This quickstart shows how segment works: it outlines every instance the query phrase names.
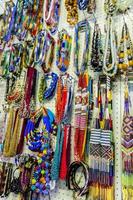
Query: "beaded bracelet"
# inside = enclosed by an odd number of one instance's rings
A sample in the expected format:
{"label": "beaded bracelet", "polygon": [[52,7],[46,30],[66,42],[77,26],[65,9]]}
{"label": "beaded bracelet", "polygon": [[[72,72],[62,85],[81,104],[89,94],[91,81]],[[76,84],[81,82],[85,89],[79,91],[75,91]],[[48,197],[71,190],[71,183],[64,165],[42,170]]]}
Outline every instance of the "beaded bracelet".
{"label": "beaded bracelet", "polygon": [[[78,192],[78,196],[82,196],[88,192],[89,180],[89,174],[88,165],[82,161],[78,162],[80,161],[78,161],[71,163],[71,165],[69,167],[67,175],[66,183],[69,189],[74,190],[76,192]],[[83,171],[82,171],[84,175],[85,179],[85,183],[83,187],[81,188],[75,179],[76,179],[76,173],[79,168],[83,168]]]}

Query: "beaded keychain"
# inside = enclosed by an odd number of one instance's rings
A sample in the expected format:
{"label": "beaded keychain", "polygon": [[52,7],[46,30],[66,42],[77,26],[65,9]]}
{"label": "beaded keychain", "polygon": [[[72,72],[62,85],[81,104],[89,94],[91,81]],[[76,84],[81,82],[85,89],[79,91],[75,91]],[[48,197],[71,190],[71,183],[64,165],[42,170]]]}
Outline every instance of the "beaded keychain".
{"label": "beaded keychain", "polygon": [[133,154],[133,141],[132,137],[133,133],[133,116],[130,111],[131,105],[132,107],[131,103],[128,88],[128,84],[126,80],[125,92],[124,97],[124,111],[123,116],[122,133],[121,147],[122,157],[122,193],[123,199],[132,199],[133,195],[133,181],[132,183],[133,175],[133,160],[132,162]]}
{"label": "beaded keychain", "polygon": [[55,34],[58,29],[58,25],[60,16],[60,5],[61,1],[59,0],[45,0],[44,5],[44,20],[48,29],[49,29],[52,34]]}
{"label": "beaded keychain", "polygon": [[95,72],[96,71],[98,72],[102,70],[103,64],[103,52],[101,38],[101,32],[99,27],[98,24],[95,23],[94,32],[93,34],[92,45],[91,61],[91,65]]}
{"label": "beaded keychain", "polygon": [[[76,74],[78,75],[83,72],[87,69],[88,60],[89,56],[89,49],[90,33],[90,25],[89,25],[87,20],[86,20],[79,22],[75,27],[75,46],[74,59],[74,63],[76,70]],[[79,39],[79,33],[81,32],[85,32],[85,42],[84,40],[85,45],[83,53],[81,68],[79,70],[79,46],[80,48]]]}
{"label": "beaded keychain", "polygon": [[120,45],[118,51],[118,59],[119,57],[118,64],[118,68],[120,71],[124,71],[129,70],[127,71],[133,70],[133,46],[129,32],[128,28],[126,23],[124,23],[122,30],[122,34],[120,42]]}
{"label": "beaded keychain", "polygon": [[71,36],[68,34],[66,30],[62,30],[62,31],[58,33],[57,47],[56,54],[56,63],[57,67],[61,70],[59,71],[66,72],[69,66],[70,62],[70,56],[71,52],[72,40]]}
{"label": "beaded keychain", "polygon": [[77,0],[72,0],[74,1],[69,0],[65,0],[65,5],[67,12],[67,21],[71,26],[75,26],[78,22],[78,13]]}

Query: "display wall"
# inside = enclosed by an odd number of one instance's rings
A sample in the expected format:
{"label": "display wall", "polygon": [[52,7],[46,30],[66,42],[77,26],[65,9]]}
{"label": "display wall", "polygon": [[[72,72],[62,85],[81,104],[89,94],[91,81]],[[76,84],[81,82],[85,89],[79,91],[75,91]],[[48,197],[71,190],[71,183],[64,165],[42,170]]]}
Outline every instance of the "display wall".
{"label": "display wall", "polygon": [[[65,29],[71,38],[70,44],[71,42],[70,55],[70,60],[68,53],[67,61],[69,62],[67,72],[73,78],[71,83],[68,87],[69,91],[69,95],[73,93],[72,101],[70,104],[70,110],[68,109],[68,105],[64,108],[69,111],[66,115],[69,119],[66,124],[71,126],[71,132],[69,144],[70,148],[68,156],[71,164],[76,160],[84,161],[89,168],[91,164],[90,146],[90,139],[92,128],[94,128],[94,122],[97,117],[96,98],[102,98],[104,110],[103,111],[108,115],[104,118],[112,117],[113,136],[114,140],[112,154],[114,154],[113,160],[114,168],[114,178],[113,185],[105,187],[105,189],[97,189],[102,186],[97,186],[93,178],[94,183],[88,183],[88,192],[82,196],[78,195],[80,191],[74,192],[68,189],[68,185],[66,186],[67,175],[62,181],[58,176],[58,179],[51,182],[50,196],[42,194],[34,199],[68,200],[76,199],[79,200],[83,199],[92,200],[98,199],[105,200],[133,200],[133,195],[132,164],[131,162],[131,172],[129,173],[131,177],[131,183],[127,191],[123,186],[122,151],[122,130],[124,107],[124,100],[126,88],[128,85],[128,93],[130,96],[130,102],[132,105],[133,99],[133,65],[123,70],[118,67],[117,72],[114,71],[114,75],[106,73],[103,69],[103,63],[101,71],[95,70],[92,65],[92,51],[95,23],[97,23],[101,31],[101,44],[103,51],[102,62],[104,59],[104,55],[106,48],[107,37],[106,35],[108,30],[107,23],[108,23],[107,14],[104,9],[105,4],[105,0],[96,0],[96,10],[88,14],[87,9],[83,10],[78,10],[78,22],[85,20],[89,26],[89,40],[88,45],[89,45],[87,54],[88,58],[84,71],[90,79],[87,79],[88,83],[87,87],[93,87],[93,92],[88,89],[86,95],[88,99],[88,106],[86,108],[86,115],[90,117],[86,124],[88,136],[86,133],[86,140],[84,137],[84,141],[86,144],[84,148],[81,143],[80,149],[85,148],[86,155],[79,159],[75,159],[75,149],[76,119],[75,109],[76,109],[75,103],[78,92],[79,76],[77,77],[75,64],[76,54],[75,50],[76,46],[75,34],[76,24],[72,27],[67,21],[67,13],[65,4],[65,0],[60,1],[60,8],[59,21],[56,26],[57,30],[54,34],[44,20],[38,25],[42,24],[43,29],[47,29],[55,42],[55,48],[53,52],[53,61],[49,71],[58,74],[58,81],[63,73],[57,66],[57,53],[59,45],[57,41],[61,30]],[[3,77],[1,71],[5,68],[5,63],[0,65],[0,127],[0,159],[1,163],[13,163],[13,169],[17,168],[15,161],[16,156],[3,156],[5,135],[9,122],[9,112],[10,108],[17,106],[8,102],[6,98],[7,92],[7,83],[8,77]],[[133,5],[132,0],[127,1],[121,0],[117,0],[117,9],[121,11],[115,13],[111,16],[113,31],[112,31],[116,37],[113,38],[112,44],[114,45],[116,40],[116,48],[113,53],[118,63],[118,54],[122,31],[122,29],[125,21],[127,23],[132,43],[133,41]],[[61,108],[57,108],[60,100],[58,96],[58,85],[51,98],[46,99],[42,102],[40,102],[39,91],[42,79],[45,73],[42,66],[36,64],[36,74],[35,78],[32,77],[35,95],[34,99],[36,103],[33,106],[28,117],[23,117],[30,119],[31,113],[43,107],[50,109],[54,113],[56,120]],[[33,38],[37,38],[38,32],[35,35],[29,34],[19,41],[15,33],[11,39],[7,42],[2,37],[1,44],[1,55],[9,49],[11,45],[19,43],[24,45],[25,40],[32,40]],[[85,46],[87,42],[85,31],[81,31],[78,40],[78,62],[79,70],[86,57],[82,57],[85,53]],[[29,146],[27,141],[28,136],[24,139],[24,147],[21,153],[23,155],[39,156],[37,152],[29,150]],[[58,133],[56,133],[52,138],[53,157],[51,163],[53,162],[55,153],[56,152],[58,157],[59,153],[55,150],[57,149]],[[76,179],[82,189],[85,183],[84,177],[80,168],[76,175]],[[22,67],[23,69],[19,78],[21,81],[19,86],[23,88],[23,84],[26,82],[27,68]],[[13,192],[6,196],[0,197],[2,199],[25,199],[19,194],[14,194]],[[0,1],[0,14],[4,14],[5,5],[5,1]],[[106,94],[109,104],[109,111],[106,112]],[[100,79],[101,97],[98,96],[99,81]],[[43,20],[46,17],[44,12],[45,8],[45,2],[42,9],[43,13]],[[3,26],[2,21],[0,21],[0,33]],[[133,109],[131,106],[130,111],[132,117],[133,115]],[[89,80],[93,80],[93,84],[89,85]],[[47,81],[47,86],[50,86],[50,80]],[[82,76],[83,80],[86,81],[85,76]],[[132,144],[129,154],[131,154],[132,150]],[[126,7],[130,8],[125,11],[123,11]],[[23,60],[27,59],[26,54]],[[63,96],[66,93],[62,90]],[[34,62],[30,67],[34,67]],[[69,75],[65,81],[69,80]],[[27,90],[27,94],[29,94],[30,90]],[[57,128],[58,130],[59,123],[57,123]],[[6,62],[9,59],[7,55]],[[106,1],[108,6],[109,2],[110,1]],[[80,73],[84,74],[81,69]],[[37,46],[39,39],[35,45]],[[115,66],[119,66],[117,62]],[[94,195],[95,191],[98,195]],[[22,130],[22,123],[20,126]],[[131,130],[131,136],[133,131]],[[106,193],[104,195],[100,193]],[[34,42],[33,40],[31,46]],[[2,60],[2,55],[0,60]]]}

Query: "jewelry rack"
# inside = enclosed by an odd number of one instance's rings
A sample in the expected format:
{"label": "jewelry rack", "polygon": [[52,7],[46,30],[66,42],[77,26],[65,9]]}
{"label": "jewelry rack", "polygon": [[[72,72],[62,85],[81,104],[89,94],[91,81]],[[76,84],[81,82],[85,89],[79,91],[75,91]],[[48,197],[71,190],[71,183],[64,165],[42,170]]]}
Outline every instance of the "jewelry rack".
{"label": "jewelry rack", "polygon": [[[121,77],[118,80],[114,82],[113,93],[114,97],[113,102],[114,111],[113,112],[114,127],[115,139],[115,147],[116,145],[115,154],[115,200],[122,200],[121,191],[121,129],[122,117],[124,100],[123,96],[124,92],[124,83]],[[51,200],[73,200],[73,193],[66,188],[65,182],[59,182],[59,188],[52,192],[51,196]],[[100,25],[104,30],[104,20],[106,19],[106,15],[104,14],[103,13],[101,9],[101,5],[103,5],[103,0],[97,0],[97,5],[99,12],[95,13],[97,14],[93,16],[87,16],[86,13],[80,12],[80,20],[82,20],[86,17],[91,24],[97,20]],[[62,12],[61,12],[63,15],[60,20],[59,27],[59,31],[63,28],[65,28],[72,36],[73,38],[74,34],[74,29],[70,27],[68,23],[64,23],[64,18],[66,21],[66,12],[65,10],[63,1],[61,1]],[[73,60],[73,53],[72,53],[71,57],[70,61],[70,66],[68,70],[68,74],[69,73],[76,78],[74,73]],[[46,107],[50,107],[52,111],[55,111],[55,97],[53,100],[47,103],[46,102]],[[119,14],[115,16],[112,18],[116,20],[115,24],[118,24],[119,20],[119,17],[123,14]],[[2,158],[0,161],[4,161],[14,163],[14,158],[7,161],[7,159]],[[18,199],[13,195],[12,195],[8,198],[10,200],[15,199],[13,200]],[[6,2],[4,1],[0,1],[0,14],[3,7],[4,10],[3,6],[1,6],[2,2]],[[54,60],[53,71],[57,71],[57,69]],[[85,195],[83,198],[77,198],[77,200],[86,200],[86,199]],[[129,12],[131,16],[132,14],[133,8],[130,8]],[[120,32],[121,28],[121,26],[119,26],[117,31]],[[90,198],[92,197],[88,197],[87,200],[94,200]],[[73,134],[72,136],[72,146],[73,144]],[[27,149],[25,147],[25,153],[27,153]],[[122,16],[120,22],[121,23],[123,19],[122,20]],[[73,45],[72,46],[72,52],[73,52]],[[128,76],[132,76],[131,74]],[[128,14],[127,17],[128,19]],[[130,17],[129,20],[130,22]],[[75,90],[76,92],[76,87]]]}

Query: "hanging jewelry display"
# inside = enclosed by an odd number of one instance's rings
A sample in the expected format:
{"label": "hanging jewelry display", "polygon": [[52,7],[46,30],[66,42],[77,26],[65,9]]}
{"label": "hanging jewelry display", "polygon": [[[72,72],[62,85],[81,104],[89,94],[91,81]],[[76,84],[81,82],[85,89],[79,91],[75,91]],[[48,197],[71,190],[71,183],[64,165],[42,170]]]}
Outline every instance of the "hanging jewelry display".
{"label": "hanging jewelry display", "polygon": [[[28,121],[25,131],[25,136],[27,144],[29,149],[34,152],[38,152],[38,155],[35,167],[34,168],[32,177],[31,182],[31,187],[32,191],[45,195],[49,195],[50,189],[51,162],[53,153],[53,151],[51,147],[51,134],[52,134],[54,130],[53,128],[55,123],[53,114],[50,110],[42,108],[36,112],[34,116],[30,119]],[[40,124],[42,120],[43,125],[40,125]]]}
{"label": "hanging jewelry display", "polygon": [[118,68],[120,71],[124,71],[129,70],[127,71],[133,70],[133,46],[129,32],[128,28],[126,23],[124,23],[124,25],[122,29],[122,36],[120,41],[120,45],[118,51]]}
{"label": "hanging jewelry display", "polygon": [[67,14],[67,22],[72,26],[76,25],[78,21],[78,13],[77,0],[72,0],[74,1],[69,0],[65,0],[65,6],[68,13]]}
{"label": "hanging jewelry display", "polygon": [[[76,74],[78,75],[83,72],[87,69],[88,60],[89,56],[89,49],[90,33],[90,27],[87,20],[86,20],[79,22],[75,27],[75,42],[74,63],[76,70]],[[81,68],[79,68],[79,46],[80,48],[79,39],[79,33],[81,32],[85,32],[85,38],[84,45],[85,45],[83,53]]]}
{"label": "hanging jewelry display", "polygon": [[57,67],[61,70],[60,71],[64,72],[67,71],[68,68],[70,63],[70,56],[71,52],[72,40],[71,36],[68,34],[66,30],[62,30],[62,31],[58,33],[57,49],[56,54],[56,60],[57,58],[56,63]]}
{"label": "hanging jewelry display", "polygon": [[133,164],[132,160],[133,154],[133,141],[132,137],[133,131],[133,117],[130,112],[131,105],[129,93],[128,88],[128,84],[127,82],[125,87],[124,102],[124,112],[123,117],[122,134],[121,148],[122,154],[122,193],[123,199],[130,199],[132,198],[133,186],[132,180],[133,176]]}
{"label": "hanging jewelry display", "polygon": [[[101,199],[106,199],[108,198],[113,200],[114,199],[113,195],[114,189],[113,184],[114,180],[114,149],[112,128],[112,97],[110,85],[110,79],[107,78],[106,92],[105,107],[103,111],[102,101],[103,97],[103,96],[100,91],[100,86],[98,82],[98,94],[96,97],[96,107],[94,111],[94,120],[95,118],[94,126],[95,128],[91,130],[89,148],[89,180],[91,184],[90,185],[90,196],[91,196],[95,199],[99,198],[99,194]],[[102,114],[105,113],[104,115]]]}
{"label": "hanging jewelry display", "polygon": [[117,62],[117,58],[116,54],[117,54],[116,50],[115,37],[112,25],[112,18],[108,17],[107,23],[107,27],[106,40],[104,53],[103,66],[103,73],[110,77],[114,77],[117,72],[117,65],[116,60]]}
{"label": "hanging jewelry display", "polygon": [[61,1],[59,0],[46,0],[44,3],[44,20],[48,29],[49,29],[52,34],[55,34],[58,29],[58,25],[60,16],[60,5]]}
{"label": "hanging jewelry display", "polygon": [[96,71],[98,72],[102,70],[103,64],[103,52],[101,38],[101,32],[99,27],[98,24],[95,23],[94,32],[93,34],[92,45],[91,61],[91,65],[95,72]]}
{"label": "hanging jewelry display", "polygon": [[[44,100],[48,100],[52,99],[53,95],[54,96],[58,80],[58,75],[52,72],[52,73],[47,74],[42,77],[41,78],[40,84],[39,93],[38,97],[41,104]],[[50,80],[51,78],[51,82],[49,88],[47,85],[47,80]]]}

